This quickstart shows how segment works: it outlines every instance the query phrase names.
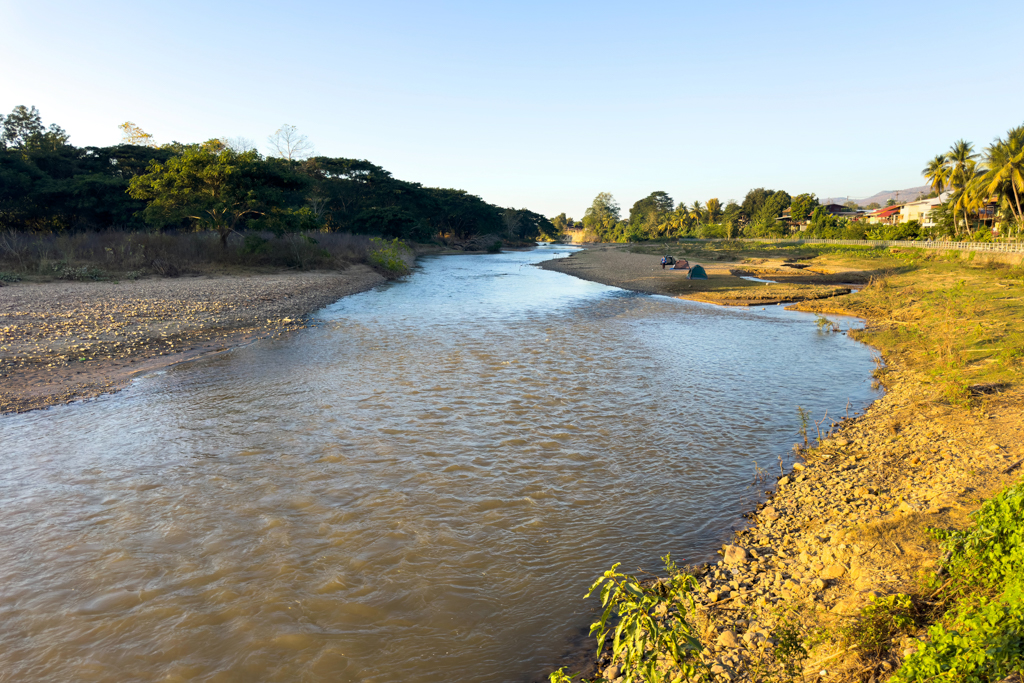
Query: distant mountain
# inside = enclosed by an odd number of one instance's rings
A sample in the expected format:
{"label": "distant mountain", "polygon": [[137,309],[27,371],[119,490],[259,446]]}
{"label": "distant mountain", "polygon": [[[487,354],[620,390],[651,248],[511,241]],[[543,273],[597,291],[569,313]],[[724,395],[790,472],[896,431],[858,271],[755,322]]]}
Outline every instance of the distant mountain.
{"label": "distant mountain", "polygon": [[[921,195],[928,195],[931,191],[931,187],[926,185],[899,190],[879,192],[869,197],[861,198],[851,198],[860,206],[867,206],[872,203],[877,203],[883,207],[890,198],[900,203],[916,200]],[[821,199],[819,203],[826,204],[830,203],[843,204],[852,199],[845,197],[832,197]]]}

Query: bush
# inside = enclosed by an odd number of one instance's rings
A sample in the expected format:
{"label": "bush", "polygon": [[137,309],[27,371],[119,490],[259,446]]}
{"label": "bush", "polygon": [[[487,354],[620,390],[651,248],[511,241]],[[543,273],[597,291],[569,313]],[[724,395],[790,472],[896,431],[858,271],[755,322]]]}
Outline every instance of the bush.
{"label": "bush", "polygon": [[918,651],[907,658],[892,680],[899,682],[939,680],[985,683],[1000,680],[1024,667],[1024,513],[1024,484],[1018,484],[988,501],[974,516],[975,526],[963,531],[935,531],[949,557],[945,567],[950,577],[941,590],[955,598],[947,614],[928,630],[928,640],[920,645]]}
{"label": "bush", "polygon": [[407,246],[397,238],[389,241],[378,238],[372,238],[368,258],[370,264],[393,274],[405,274],[409,269],[403,257],[404,253],[412,251]]}
{"label": "bush", "polygon": [[495,254],[501,252],[502,243],[499,239],[487,247],[486,251],[491,254]]}
{"label": "bush", "polygon": [[170,275],[201,272],[224,267],[332,268],[344,267],[346,263],[366,263],[371,239],[344,233],[275,233],[252,230],[232,233],[225,249],[216,233],[207,232],[165,233],[109,231],[68,235],[16,233],[12,231],[0,233],[0,268],[14,276],[37,275],[45,278],[94,279],[104,273],[111,277],[128,273]]}
{"label": "bush", "polygon": [[[666,555],[663,559],[669,578],[644,584],[634,577],[617,572],[617,563],[592,585],[586,597],[599,592],[603,614],[591,625],[590,632],[597,637],[599,655],[608,636],[614,631],[612,642],[612,660],[623,662],[623,674],[627,682],[642,681],[653,683],[680,680],[680,676],[692,677],[704,674],[704,666],[699,657],[701,645],[686,613],[695,606],[692,594],[697,588],[696,578],[684,572]],[[548,679],[553,683],[563,683],[570,678],[560,669]]]}

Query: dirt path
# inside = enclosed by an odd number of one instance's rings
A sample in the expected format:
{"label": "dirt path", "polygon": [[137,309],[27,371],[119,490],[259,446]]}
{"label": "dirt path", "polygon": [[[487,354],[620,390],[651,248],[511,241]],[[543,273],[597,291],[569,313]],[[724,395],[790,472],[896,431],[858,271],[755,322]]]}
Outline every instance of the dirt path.
{"label": "dirt path", "polygon": [[367,266],[353,266],[341,272],[315,272],[147,279],[122,282],[76,282],[20,283],[0,288],[0,413],[19,412],[61,404],[118,390],[139,374],[258,339],[302,328],[308,315],[346,295],[364,291],[386,281]]}

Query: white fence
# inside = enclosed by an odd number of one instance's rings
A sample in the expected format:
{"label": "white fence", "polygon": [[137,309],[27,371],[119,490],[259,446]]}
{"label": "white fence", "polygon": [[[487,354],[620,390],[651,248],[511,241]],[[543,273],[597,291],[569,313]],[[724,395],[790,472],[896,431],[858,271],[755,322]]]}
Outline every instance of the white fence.
{"label": "white fence", "polygon": [[737,240],[729,240],[721,238],[694,240],[704,242],[733,241],[761,242],[803,244],[826,244],[875,247],[900,247],[981,252],[1024,253],[1024,242],[960,242],[946,241],[872,240],[811,239],[761,238],[741,238]]}

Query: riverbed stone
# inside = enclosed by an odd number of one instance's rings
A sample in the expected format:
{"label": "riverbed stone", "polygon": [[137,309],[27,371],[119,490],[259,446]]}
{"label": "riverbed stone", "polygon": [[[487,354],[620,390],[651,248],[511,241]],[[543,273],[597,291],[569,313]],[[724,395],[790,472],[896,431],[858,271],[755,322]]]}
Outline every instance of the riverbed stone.
{"label": "riverbed stone", "polygon": [[820,573],[820,578],[826,580],[835,580],[841,578],[846,572],[846,568],[844,565],[836,563],[828,566]]}
{"label": "riverbed stone", "polygon": [[740,647],[740,645],[733,631],[731,630],[724,630],[718,637],[716,641],[716,647],[720,647],[728,649],[736,649]]}
{"label": "riverbed stone", "polygon": [[742,547],[734,545],[726,545],[724,548],[724,560],[726,564],[741,564],[747,562],[748,558],[747,551]]}

